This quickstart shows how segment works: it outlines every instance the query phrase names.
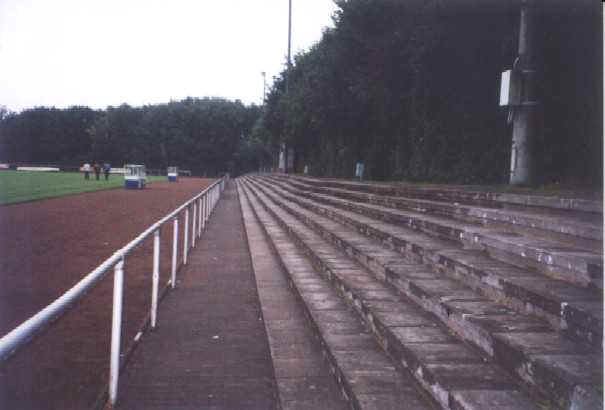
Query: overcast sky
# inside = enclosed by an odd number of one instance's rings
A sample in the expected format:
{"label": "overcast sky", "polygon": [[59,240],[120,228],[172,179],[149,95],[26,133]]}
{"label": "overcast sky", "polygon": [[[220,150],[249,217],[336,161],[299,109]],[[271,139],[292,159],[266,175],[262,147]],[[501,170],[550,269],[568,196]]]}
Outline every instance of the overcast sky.
{"label": "overcast sky", "polygon": [[[0,0],[0,104],[14,111],[40,105],[62,107],[82,105],[98,108],[125,103],[139,105],[177,100],[187,97],[217,96],[260,104],[262,99],[262,71],[267,72],[267,83],[282,70],[287,53],[288,0]],[[292,0],[292,53],[306,49],[320,39],[323,27],[332,26],[331,16],[336,8],[331,0]]]}

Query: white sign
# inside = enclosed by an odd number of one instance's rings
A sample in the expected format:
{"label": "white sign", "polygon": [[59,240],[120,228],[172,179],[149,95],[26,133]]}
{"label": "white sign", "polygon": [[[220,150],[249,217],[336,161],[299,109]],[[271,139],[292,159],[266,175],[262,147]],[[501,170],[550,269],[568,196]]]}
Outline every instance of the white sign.
{"label": "white sign", "polygon": [[499,106],[506,106],[510,104],[510,100],[511,78],[511,70],[503,71],[501,77],[500,100]]}
{"label": "white sign", "polygon": [[356,167],[355,176],[360,178],[361,180],[363,177],[364,169],[364,165],[362,162],[358,162],[356,165]]}

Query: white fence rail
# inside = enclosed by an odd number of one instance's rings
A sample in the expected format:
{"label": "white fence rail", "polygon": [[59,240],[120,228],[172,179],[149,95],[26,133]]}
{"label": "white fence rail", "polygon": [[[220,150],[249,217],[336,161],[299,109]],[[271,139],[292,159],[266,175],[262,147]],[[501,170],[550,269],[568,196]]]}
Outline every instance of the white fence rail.
{"label": "white fence rail", "polygon": [[215,206],[228,180],[228,176],[217,181],[151,226],[133,240],[112,255],[60,297],[36,314],[18,326],[0,339],[0,362],[2,362],[30,340],[41,330],[61,315],[101,279],[109,269],[114,268],[114,280],[109,387],[109,397],[111,405],[116,403],[120,361],[120,345],[122,321],[123,284],[125,267],[125,257],[144,240],[152,235],[154,239],[152,285],[152,299],[150,317],[151,328],[156,328],[158,300],[160,252],[160,230],[163,225],[173,220],[173,242],[170,286],[174,289],[176,284],[178,237],[178,216],[185,211],[183,265],[187,265],[187,258],[189,247],[189,212],[193,208],[193,218],[191,218],[191,247],[195,246],[195,237],[200,237]]}

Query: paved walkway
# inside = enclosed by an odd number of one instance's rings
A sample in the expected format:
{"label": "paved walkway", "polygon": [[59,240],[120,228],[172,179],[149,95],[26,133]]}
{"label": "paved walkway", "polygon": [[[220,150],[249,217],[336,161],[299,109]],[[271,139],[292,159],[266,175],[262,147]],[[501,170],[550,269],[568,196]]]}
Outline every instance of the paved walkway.
{"label": "paved walkway", "polygon": [[117,408],[126,409],[277,409],[279,404],[273,368],[265,329],[261,317],[261,311],[237,195],[233,184],[229,184],[201,240],[191,253],[188,267],[182,271],[177,290],[168,294],[159,307],[158,328],[146,336],[135,352],[120,380]]}
{"label": "paved walkway", "polygon": [[121,409],[263,409],[310,409],[343,410],[347,408],[311,329],[265,236],[245,197],[241,209],[234,183],[229,183],[203,236],[189,256],[189,264],[180,275],[176,291],[169,293],[159,306],[158,327],[146,335],[132,357],[120,379],[117,407]]}

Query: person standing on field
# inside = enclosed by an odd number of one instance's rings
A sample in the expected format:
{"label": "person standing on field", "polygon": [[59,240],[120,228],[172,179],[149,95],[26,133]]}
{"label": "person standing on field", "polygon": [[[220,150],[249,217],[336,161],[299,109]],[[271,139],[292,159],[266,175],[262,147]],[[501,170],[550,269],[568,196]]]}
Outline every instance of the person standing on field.
{"label": "person standing on field", "polygon": [[89,180],[89,176],[91,169],[91,167],[89,163],[85,163],[82,168],[82,169],[84,172],[84,176],[85,180]]}
{"label": "person standing on field", "polygon": [[105,178],[106,182],[108,179],[111,167],[109,163],[104,163],[103,168]]}
{"label": "person standing on field", "polygon": [[95,162],[93,167],[94,169],[96,180],[99,180],[101,169],[101,167],[98,162]]}

